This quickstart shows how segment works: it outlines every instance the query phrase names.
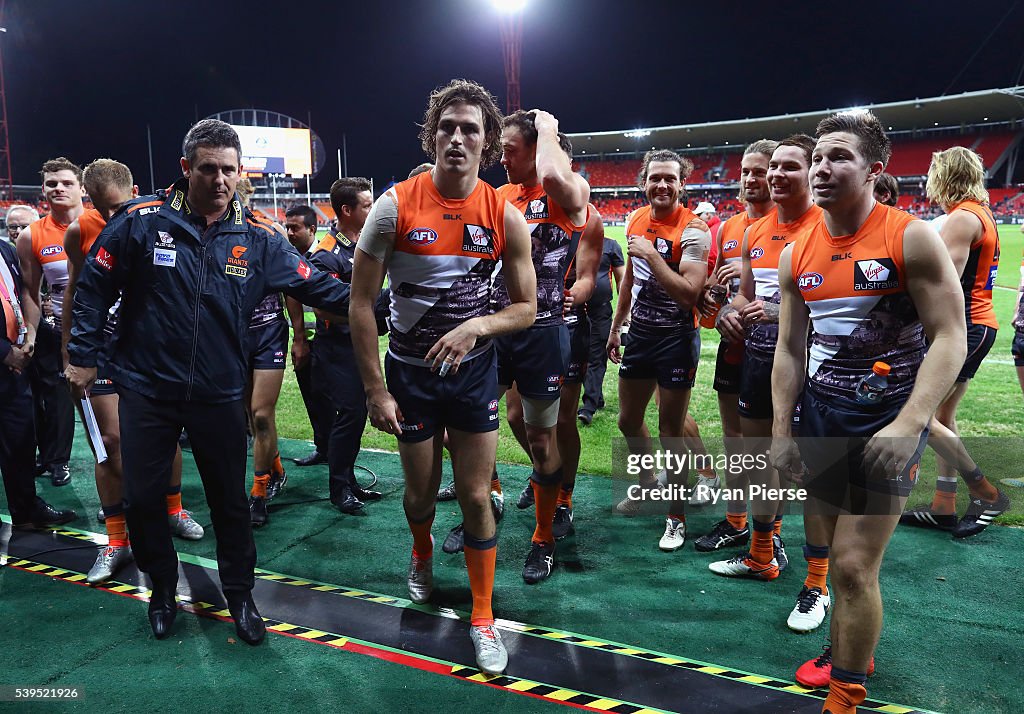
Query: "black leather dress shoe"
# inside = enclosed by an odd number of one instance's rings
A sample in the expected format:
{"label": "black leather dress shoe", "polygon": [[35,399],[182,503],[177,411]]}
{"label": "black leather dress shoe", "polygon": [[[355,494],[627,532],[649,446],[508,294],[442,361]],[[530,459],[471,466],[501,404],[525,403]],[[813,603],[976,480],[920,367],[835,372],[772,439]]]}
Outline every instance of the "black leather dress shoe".
{"label": "black leather dress shoe", "polygon": [[154,581],[152,593],[149,605],[148,614],[152,630],[156,639],[164,639],[170,635],[177,613],[176,590],[176,582],[168,582]]}
{"label": "black leather dress shoe", "polygon": [[355,515],[364,509],[364,503],[355,496],[350,487],[346,486],[341,489],[338,496],[331,498],[332,503],[342,512],[349,515]]}
{"label": "black leather dress shoe", "polygon": [[224,593],[228,603],[228,608],[235,623],[237,633],[240,639],[251,645],[256,645],[264,640],[266,633],[266,628],[253,600],[250,592]]}
{"label": "black leather dress shoe", "polygon": [[352,488],[352,492],[355,497],[363,502],[372,501],[377,501],[382,499],[383,495],[381,492],[377,491],[363,489],[363,488],[357,485]]}
{"label": "black leather dress shoe", "polygon": [[51,468],[51,482],[54,487],[64,486],[70,482],[71,476],[68,464],[53,465]]}
{"label": "black leather dress shoe", "polygon": [[68,509],[59,511],[38,497],[33,509],[25,520],[14,522],[13,527],[21,529],[42,529],[65,524],[75,519],[77,515],[75,511]]}
{"label": "black leather dress shoe", "polygon": [[317,450],[315,450],[305,457],[292,459],[292,460],[297,466],[304,467],[327,463],[328,460],[326,455],[322,454]]}

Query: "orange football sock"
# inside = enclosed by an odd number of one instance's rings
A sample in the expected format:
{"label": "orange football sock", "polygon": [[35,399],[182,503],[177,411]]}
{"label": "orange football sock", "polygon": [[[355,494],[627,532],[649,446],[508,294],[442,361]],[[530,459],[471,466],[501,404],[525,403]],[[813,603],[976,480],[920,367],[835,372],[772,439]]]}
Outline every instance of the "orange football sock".
{"label": "orange football sock", "polygon": [[[471,622],[472,626],[485,626],[493,624],[492,599],[496,558],[496,538],[489,541],[479,541],[466,532],[465,537],[464,552],[473,600]],[[489,547],[479,548],[473,546],[480,544],[489,544]]]}
{"label": "orange football sock", "polygon": [[279,474],[284,473],[284,469],[283,465],[281,461],[280,453],[279,452],[275,454],[272,467],[274,473]]}
{"label": "orange football sock", "polygon": [[166,496],[166,506],[168,515],[176,515],[183,510],[181,497],[180,486],[174,493],[168,493]]}
{"label": "orange football sock", "polygon": [[772,522],[760,523],[755,519],[753,523],[753,532],[750,551],[752,559],[764,565],[770,563],[774,556],[772,537],[774,533],[774,527]]}
{"label": "orange football sock", "polygon": [[129,544],[126,527],[126,518],[123,512],[116,515],[106,515],[105,525],[108,536],[108,545],[114,547],[123,547]]}
{"label": "orange football sock", "polygon": [[491,491],[501,494],[502,490],[500,480],[496,473],[492,476],[491,483]]}
{"label": "orange football sock", "polygon": [[739,513],[726,512],[726,519],[733,528],[741,531],[747,528],[747,515],[746,511]]}
{"label": "orange football sock", "polygon": [[427,518],[420,522],[415,522],[407,516],[408,525],[413,536],[413,551],[416,556],[422,559],[432,558],[433,542],[431,535],[431,530],[435,513],[433,510]]}
{"label": "orange football sock", "polygon": [[250,495],[256,497],[267,498],[267,489],[270,479],[270,473],[258,473],[254,475],[254,480]]}
{"label": "orange football sock", "polygon": [[531,480],[535,501],[535,511],[536,525],[532,541],[538,543],[555,543],[552,529],[554,516],[557,505],[561,480],[561,468],[553,474],[543,476],[545,484],[539,483],[535,480]]}
{"label": "orange football sock", "polygon": [[810,589],[819,588],[823,594],[828,594],[827,583],[827,577],[829,566],[829,546],[817,546],[806,544],[803,549],[805,558],[807,562],[807,575],[804,582],[804,586]]}
{"label": "orange football sock", "polygon": [[866,699],[866,687],[862,684],[846,682],[831,678],[829,682],[829,693],[824,703],[822,711],[832,714],[856,714],[858,705]]}
{"label": "orange football sock", "polygon": [[573,508],[573,503],[572,498],[575,482],[567,483],[563,482],[560,487],[558,497],[557,506],[566,506],[571,509]]}
{"label": "orange football sock", "polygon": [[773,523],[773,534],[781,537],[782,516],[777,516]]}

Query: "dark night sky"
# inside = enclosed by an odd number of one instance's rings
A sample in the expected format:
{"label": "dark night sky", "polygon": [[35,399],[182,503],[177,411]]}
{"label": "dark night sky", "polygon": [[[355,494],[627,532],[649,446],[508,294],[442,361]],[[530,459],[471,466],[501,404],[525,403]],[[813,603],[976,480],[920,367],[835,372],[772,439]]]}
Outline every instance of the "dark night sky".
{"label": "dark night sky", "polygon": [[[457,75],[483,82],[504,104],[505,84],[496,14],[487,0],[427,0],[384,2],[267,2],[90,0],[8,0],[2,37],[14,183],[35,183],[41,161],[63,153],[81,164],[103,155],[127,162],[145,193],[150,189],[145,124],[152,126],[156,185],[167,185],[177,174],[181,139],[195,118],[234,108],[259,107],[310,120],[327,147],[328,164],[312,188],[324,192],[336,174],[336,151],[347,133],[349,174],[372,175],[379,184],[424,160],[415,136],[429,90]],[[522,104],[552,110],[566,132],[592,131],[750,117],[921,97],[1017,84],[1024,60],[1024,5],[1019,1],[961,3],[941,0],[780,3],[576,0],[532,0],[523,23]]]}

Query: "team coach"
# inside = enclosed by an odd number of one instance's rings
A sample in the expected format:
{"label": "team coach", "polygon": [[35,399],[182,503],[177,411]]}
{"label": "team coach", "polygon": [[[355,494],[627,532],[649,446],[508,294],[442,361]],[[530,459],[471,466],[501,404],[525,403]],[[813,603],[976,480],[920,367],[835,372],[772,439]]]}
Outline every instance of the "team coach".
{"label": "team coach", "polygon": [[[266,629],[251,597],[256,557],[245,490],[246,458],[246,421],[242,398],[248,372],[244,352],[250,315],[266,293],[282,291],[306,304],[337,314],[348,312],[348,286],[308,265],[284,237],[257,222],[242,206],[234,190],[239,176],[241,148],[237,133],[224,122],[203,119],[191,128],[183,142],[182,177],[167,191],[134,200],[113,217],[89,253],[76,289],[67,378],[78,396],[95,380],[97,363],[109,359],[108,370],[120,396],[121,441],[127,522],[138,567],[151,576],[153,592],[149,607],[150,624],[158,640],[169,635],[176,615],[177,560],[165,511],[165,494],[179,433],[187,429],[212,516],[221,585],[240,638],[253,645],[263,640]],[[103,332],[108,310],[122,293],[121,313],[111,355],[103,355]]]}

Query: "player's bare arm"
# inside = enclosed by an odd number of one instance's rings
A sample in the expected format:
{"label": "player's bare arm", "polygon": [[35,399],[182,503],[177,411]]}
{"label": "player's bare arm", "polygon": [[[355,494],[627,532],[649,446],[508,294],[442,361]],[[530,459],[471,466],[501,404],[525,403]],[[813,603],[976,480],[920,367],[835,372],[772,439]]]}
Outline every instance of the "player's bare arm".
{"label": "player's bare arm", "polygon": [[940,234],[955,268],[958,276],[962,274],[967,262],[972,244],[982,236],[983,228],[980,220],[976,215],[964,210],[957,210],[950,214],[942,226]]}
{"label": "player's bare arm", "polygon": [[534,124],[538,133],[536,153],[536,167],[538,179],[546,192],[563,209],[574,224],[579,225],[586,220],[590,191],[589,185],[583,177],[572,171],[571,161],[559,144],[558,133],[558,121],[554,116],[544,110],[532,110],[535,114]]}
{"label": "player's bare arm", "polygon": [[795,443],[791,440],[792,418],[795,404],[805,381],[809,311],[792,277],[792,246],[787,246],[781,254],[779,264],[779,280],[781,295],[781,307],[779,323],[779,332],[771,380],[773,411],[773,426],[772,463],[782,474],[797,473],[801,468],[800,456]]}

